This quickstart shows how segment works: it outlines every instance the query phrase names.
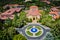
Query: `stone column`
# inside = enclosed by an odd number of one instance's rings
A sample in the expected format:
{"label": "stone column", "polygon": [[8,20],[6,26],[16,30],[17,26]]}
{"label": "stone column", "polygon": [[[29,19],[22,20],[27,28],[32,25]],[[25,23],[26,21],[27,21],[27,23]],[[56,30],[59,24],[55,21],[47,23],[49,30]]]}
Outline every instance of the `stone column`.
{"label": "stone column", "polygon": [[33,21],[33,16],[32,18],[32,23]]}

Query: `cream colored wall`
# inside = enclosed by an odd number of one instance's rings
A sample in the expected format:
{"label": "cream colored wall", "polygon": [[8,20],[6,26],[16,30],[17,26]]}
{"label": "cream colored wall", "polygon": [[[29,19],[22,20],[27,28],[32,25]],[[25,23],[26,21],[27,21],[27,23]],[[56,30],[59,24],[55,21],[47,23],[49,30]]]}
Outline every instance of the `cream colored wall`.
{"label": "cream colored wall", "polygon": [[[38,21],[40,18],[40,16],[30,16],[26,17],[30,20],[31,18],[33,23],[33,21]],[[36,20],[33,19],[34,17],[35,19]]]}

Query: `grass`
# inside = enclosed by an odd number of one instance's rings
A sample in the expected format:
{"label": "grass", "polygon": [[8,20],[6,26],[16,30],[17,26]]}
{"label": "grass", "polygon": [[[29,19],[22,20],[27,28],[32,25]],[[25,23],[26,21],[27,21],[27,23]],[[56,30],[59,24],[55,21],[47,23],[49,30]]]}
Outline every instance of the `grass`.
{"label": "grass", "polygon": [[31,32],[27,31],[26,33],[31,36],[33,36],[33,34]]}
{"label": "grass", "polygon": [[28,26],[27,30],[30,30],[28,29],[32,28],[32,26]]}
{"label": "grass", "polygon": [[37,26],[35,27],[40,30],[41,30],[41,27]]}
{"label": "grass", "polygon": [[42,31],[39,31],[39,32],[34,35],[38,36],[41,35]]}

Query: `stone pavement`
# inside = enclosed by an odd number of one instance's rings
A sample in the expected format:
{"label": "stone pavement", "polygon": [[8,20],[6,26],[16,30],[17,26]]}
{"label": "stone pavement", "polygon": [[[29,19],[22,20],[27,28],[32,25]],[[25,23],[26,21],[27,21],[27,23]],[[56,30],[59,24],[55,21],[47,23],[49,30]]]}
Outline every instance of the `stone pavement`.
{"label": "stone pavement", "polygon": [[[43,40],[46,35],[46,33],[50,31],[50,28],[47,27],[40,24],[41,23],[32,24],[34,23],[29,23],[29,24],[25,26],[22,28],[16,28],[16,29],[19,33],[24,35],[28,40]],[[33,25],[33,26],[37,25],[41,27],[43,30],[43,34],[41,36],[37,37],[28,37],[30,36],[26,35],[25,30],[29,25]]]}

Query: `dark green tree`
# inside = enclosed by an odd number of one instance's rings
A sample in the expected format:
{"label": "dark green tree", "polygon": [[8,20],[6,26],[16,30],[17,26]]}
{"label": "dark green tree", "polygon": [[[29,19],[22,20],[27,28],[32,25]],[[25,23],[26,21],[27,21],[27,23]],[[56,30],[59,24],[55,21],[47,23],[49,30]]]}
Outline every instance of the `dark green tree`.
{"label": "dark green tree", "polygon": [[14,28],[15,27],[10,27],[1,31],[0,29],[0,40],[12,40],[14,36],[15,34],[16,36],[16,32]]}
{"label": "dark green tree", "polygon": [[7,28],[12,26],[12,21],[9,17],[8,19],[6,19],[3,25],[3,27],[6,27]]}
{"label": "dark green tree", "polygon": [[24,22],[26,18],[26,13],[22,11],[19,15],[18,17],[16,14],[12,22],[12,25],[16,27],[20,27],[20,26],[25,24],[25,22]]}
{"label": "dark green tree", "polygon": [[51,32],[55,38],[53,39],[58,40],[60,40],[60,22],[59,24],[60,20],[56,20],[58,21],[54,23],[56,23],[55,26],[54,25],[51,31]]}
{"label": "dark green tree", "polygon": [[54,40],[54,38],[52,34],[51,33],[47,33],[45,38],[43,39],[46,40]]}

